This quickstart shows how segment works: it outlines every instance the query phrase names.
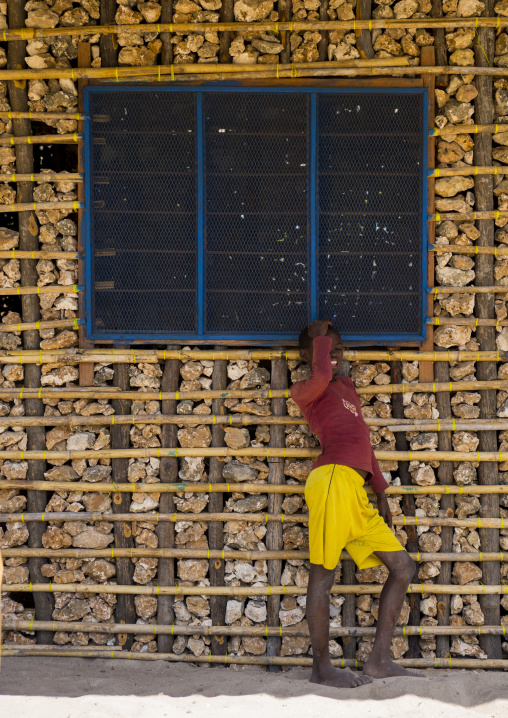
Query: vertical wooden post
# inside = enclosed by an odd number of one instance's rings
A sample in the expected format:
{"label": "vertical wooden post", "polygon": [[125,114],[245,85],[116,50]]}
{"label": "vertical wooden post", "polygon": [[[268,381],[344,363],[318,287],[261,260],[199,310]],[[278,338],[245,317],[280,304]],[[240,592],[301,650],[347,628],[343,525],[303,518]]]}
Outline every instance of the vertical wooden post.
{"label": "vertical wooden post", "polygon": [[[435,79],[433,75],[422,75],[423,82],[428,90],[428,125],[429,129],[434,127],[435,117]],[[434,367],[432,362],[420,362],[419,369],[419,382],[434,382]],[[435,62],[435,55],[433,47],[421,47],[420,66],[433,66]],[[433,214],[435,207],[435,181],[433,177],[428,177],[428,194],[427,211]],[[434,252],[427,252],[427,286],[434,286]],[[434,347],[433,337],[434,333],[433,325],[427,325],[427,339],[421,345],[421,351],[432,351]],[[435,142],[434,138],[429,138],[428,151],[428,168],[435,168]],[[435,238],[435,222],[428,222],[428,244],[433,243]],[[434,313],[433,306],[433,297],[428,294],[427,303],[427,316],[432,317]]]}
{"label": "vertical wooden post", "polygon": [[[19,249],[23,251],[33,251],[39,248],[37,220],[33,211],[18,212]],[[17,112],[29,111],[27,81],[9,81],[8,86],[11,109]],[[30,174],[34,172],[33,145],[16,145],[16,172]],[[8,43],[8,69],[25,69],[26,41],[13,41]],[[21,296],[22,322],[34,322],[40,320],[40,303],[37,294]],[[50,594],[33,593],[37,620],[48,621],[52,619],[52,600]],[[38,276],[36,269],[37,260],[21,259],[20,264],[21,286],[37,286]],[[26,16],[23,0],[8,3],[8,23],[10,28],[24,27]],[[28,450],[46,450],[45,427],[26,427]],[[47,502],[47,493],[43,491],[27,491],[27,511],[32,512],[44,512]],[[41,367],[35,364],[25,364],[24,369],[24,387],[37,388],[41,386]],[[46,525],[42,522],[29,523],[28,547],[41,548]],[[34,557],[28,560],[31,583],[47,583],[47,579],[41,574],[41,566],[47,561],[42,558]],[[43,481],[47,462],[40,460],[29,460],[27,481]],[[18,182],[17,187],[17,202],[33,202],[33,186],[31,182]],[[23,331],[23,349],[35,350],[40,348],[40,336],[37,330]],[[12,119],[13,136],[31,136],[31,122],[27,119]],[[43,402],[39,399],[24,399],[26,416],[42,416],[44,412]],[[40,630],[37,634],[37,642],[48,645],[53,643],[53,632]]]}
{"label": "vertical wooden post", "polygon": [[[413,593],[409,595],[410,612],[409,625],[420,626],[420,595]],[[405,527],[408,538],[406,548],[408,552],[419,552],[417,529],[414,525]],[[398,473],[402,486],[413,485],[409,471],[409,461],[398,461]],[[395,419],[404,419],[403,402],[403,394],[394,394],[392,398],[393,415]],[[404,516],[415,516],[415,501],[412,495],[403,495],[401,506]],[[402,384],[402,362],[397,360],[391,362],[391,377],[392,383]],[[415,658],[419,657],[420,650],[417,636],[409,636],[409,649],[405,658]],[[405,432],[395,432],[396,451],[408,451],[409,447]],[[418,564],[412,581],[418,581]]]}
{"label": "vertical wooden post", "polygon": [[[133,595],[125,594],[117,595],[116,618],[116,623],[136,623],[136,618]],[[132,527],[130,522],[114,522],[114,543],[116,548],[133,548]],[[115,425],[111,426],[111,448],[117,448],[128,449],[130,444],[130,428],[129,424]],[[116,558],[117,583],[121,585],[131,585],[134,571],[133,563],[130,558]],[[128,458],[112,459],[112,481],[116,484],[128,482]],[[115,363],[114,368],[114,385],[125,391],[129,389],[129,363]],[[113,502],[112,507],[113,513],[128,513],[131,499],[129,493],[118,493],[113,493]],[[111,402],[116,414],[130,414],[131,401],[116,399]],[[129,650],[133,641],[133,635],[118,634],[118,642],[125,650]]]}
{"label": "vertical wooden post", "polygon": [[[161,392],[177,392],[180,379],[180,363],[178,359],[167,359],[165,363],[161,386]],[[174,596],[160,595],[158,599],[157,610],[157,625],[172,625],[174,621]],[[159,586],[175,586],[175,558],[160,558],[158,563],[157,582]],[[178,459],[174,457],[161,457],[160,462],[160,483],[176,483],[178,479]],[[156,531],[160,548],[174,548],[175,523],[164,521],[157,524]],[[161,447],[177,447],[177,424],[163,424],[161,431]],[[174,493],[160,493],[159,510],[160,514],[169,514],[174,513]],[[173,635],[159,635],[157,639],[158,651],[164,653],[171,652],[173,647]],[[162,414],[176,415],[176,400],[162,400],[161,405]],[[179,346],[169,345],[167,350],[179,350]]]}
{"label": "vertical wooden post", "polygon": [[[219,57],[219,63],[232,63],[232,56],[229,54],[229,50],[233,33],[227,32],[221,32],[219,35],[220,42]],[[222,0],[222,6],[220,10],[220,22],[234,22],[234,0]]]}
{"label": "vertical wooden post", "polygon": [[[86,262],[85,253],[86,246],[85,235],[85,209],[81,208],[78,212],[78,250],[82,257],[78,261],[78,284],[85,285],[85,266]],[[94,363],[79,363],[79,386],[93,386],[94,374]],[[91,67],[91,47],[89,42],[78,42],[78,67]],[[94,343],[86,338],[86,327],[81,325],[78,331],[80,348],[92,348]],[[78,140],[78,171],[83,174],[85,170],[84,163],[84,140]],[[84,110],[83,101],[83,91],[89,81],[81,79],[78,82],[78,109],[81,114]],[[85,295],[81,291],[78,295],[78,316],[82,318],[86,317],[85,306]],[[81,182],[77,184],[78,200],[84,203],[85,199],[85,183]],[[85,126],[84,121],[78,121],[78,132],[83,135]]]}
{"label": "vertical wooden post", "polygon": [[[374,58],[375,54],[372,44],[371,32],[368,30],[357,30],[355,34],[357,38],[357,48],[360,53],[360,57],[369,59]],[[371,19],[372,13],[372,0],[357,0],[356,13],[356,18],[359,20]]]}
{"label": "vertical wooden post", "polygon": [[[321,34],[321,39],[318,45],[319,57],[319,61],[328,61],[328,55],[329,33],[324,30]],[[322,21],[329,21],[328,10],[329,4],[329,0],[321,0],[319,11],[319,19]]]}
{"label": "vertical wooden post", "polygon": [[[160,33],[160,38],[162,42],[161,59],[160,63],[163,65],[169,65],[173,63],[173,47],[171,41],[171,33],[167,32]],[[160,23],[171,23],[173,12],[173,4],[172,0],[161,0],[161,10]]]}
{"label": "vertical wooden post", "polygon": [[[493,86],[492,76],[476,76],[475,82],[478,94],[474,101],[475,111],[475,123],[492,123],[494,119]],[[477,41],[475,45],[475,65],[483,67],[493,65],[494,55],[495,33],[493,28],[479,28],[477,32]],[[479,175],[475,178],[475,210],[493,210],[493,176]],[[476,257],[475,272],[475,286],[494,285],[494,255],[482,254]],[[492,165],[492,134],[474,134],[473,160],[475,165]],[[485,616],[485,624],[500,625],[500,607],[499,596],[480,596],[480,603]],[[479,318],[495,319],[494,294],[478,294],[475,300],[475,315]],[[497,417],[496,390],[481,391],[480,418],[485,419]],[[499,530],[480,528],[481,552],[499,552]],[[494,247],[494,220],[477,220],[477,226],[480,232],[477,246]],[[477,327],[476,336],[482,351],[497,349],[495,327]],[[498,484],[498,466],[496,462],[481,462],[478,471],[479,480],[482,485]],[[479,643],[491,659],[501,658],[501,636],[482,636]],[[486,517],[499,517],[499,495],[481,496],[481,516]],[[500,562],[483,562],[482,567],[484,584],[500,584]],[[479,451],[498,451],[497,431],[479,431]],[[483,381],[497,378],[497,362],[477,362],[477,379]],[[483,16],[494,16],[494,0],[486,0]]]}
{"label": "vertical wooden post", "polygon": [[[227,596],[211,596],[210,603],[212,626],[225,626],[225,619]],[[223,522],[215,521],[208,523],[208,538],[209,548],[213,550],[222,550],[224,546],[224,529]],[[215,360],[212,376],[212,390],[224,390],[227,386],[227,360]],[[225,562],[221,559],[209,559],[209,578],[211,586],[224,586],[225,576]],[[221,483],[224,461],[222,457],[211,457],[209,467],[209,484]],[[223,494],[218,492],[210,492],[209,496],[208,511],[212,513],[221,513],[224,509]],[[223,636],[212,636],[211,641],[211,651],[213,655],[227,655],[227,638]],[[212,447],[219,447],[224,446],[224,431],[222,425],[213,425],[211,430],[212,436]],[[224,400],[215,398],[212,402],[212,415],[225,415]],[[216,346],[215,350],[225,349],[224,347]]]}
{"label": "vertical wooden post", "polygon": [[[437,66],[444,66],[448,65],[448,54],[445,39],[445,28],[436,28],[432,30],[434,38],[435,58]],[[434,18],[443,18],[443,0],[432,0],[431,16]],[[445,75],[438,75],[436,78],[436,85],[440,87],[445,87],[448,83],[448,77]]]}
{"label": "vertical wooden post", "polygon": [[[284,50],[281,51],[279,58],[280,63],[289,63],[291,54],[290,45],[290,33],[286,31],[281,31],[280,36],[280,41],[284,46]],[[288,22],[291,18],[291,0],[278,0],[277,6],[279,15],[279,21],[284,22]]]}
{"label": "vertical wooden post", "polygon": [[[436,392],[436,402],[440,420],[452,419],[451,397],[449,392]],[[437,615],[438,625],[443,626],[449,625],[451,595],[438,595],[438,611]],[[449,485],[454,484],[453,469],[453,461],[441,461],[437,471],[439,483]],[[440,535],[442,543],[441,551],[448,553],[453,552],[453,540],[454,528],[443,526]],[[437,361],[435,365],[435,376],[437,382],[450,382],[449,361]],[[451,584],[452,570],[452,562],[444,560],[441,564],[440,574],[437,578],[437,584]],[[438,451],[453,451],[451,431],[442,431],[438,432]],[[436,643],[436,655],[441,658],[449,656],[450,640],[449,636],[437,636]],[[455,505],[454,495],[442,495],[440,502],[440,509],[453,513]]]}
{"label": "vertical wooden post", "polygon": [[[99,43],[101,62],[101,67],[114,67],[117,63],[117,54],[118,42],[116,34],[100,35]],[[100,0],[100,25],[111,25],[115,24],[115,15],[118,6],[116,0]]]}
{"label": "vertical wooden post", "polygon": [[[286,360],[280,359],[271,361],[271,389],[288,389],[288,366]],[[283,550],[282,523],[278,522],[272,522],[268,524],[266,536],[266,546],[268,550]],[[269,462],[268,484],[284,484],[284,458],[271,458]],[[267,602],[267,626],[279,626],[280,595],[269,595]],[[283,448],[285,444],[285,424],[271,425],[269,446]],[[280,585],[282,570],[282,560],[268,560],[268,585]],[[282,513],[283,494],[268,494],[268,513]],[[279,638],[271,637],[267,639],[267,656],[279,656],[281,642]],[[284,416],[286,412],[286,401],[283,397],[278,399],[272,399],[272,412],[274,416]],[[279,666],[269,666],[269,672],[277,672],[281,670]]]}

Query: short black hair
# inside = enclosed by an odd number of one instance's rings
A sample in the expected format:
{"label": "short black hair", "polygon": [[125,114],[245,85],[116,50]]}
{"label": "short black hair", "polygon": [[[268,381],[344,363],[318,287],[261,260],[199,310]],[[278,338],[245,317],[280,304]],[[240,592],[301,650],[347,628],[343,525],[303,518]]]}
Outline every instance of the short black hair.
{"label": "short black hair", "polygon": [[[299,339],[299,350],[305,350],[311,347],[312,341],[308,333],[308,325],[300,332]],[[339,337],[341,336],[339,331],[331,324],[328,328],[327,333],[331,331],[335,332]]]}

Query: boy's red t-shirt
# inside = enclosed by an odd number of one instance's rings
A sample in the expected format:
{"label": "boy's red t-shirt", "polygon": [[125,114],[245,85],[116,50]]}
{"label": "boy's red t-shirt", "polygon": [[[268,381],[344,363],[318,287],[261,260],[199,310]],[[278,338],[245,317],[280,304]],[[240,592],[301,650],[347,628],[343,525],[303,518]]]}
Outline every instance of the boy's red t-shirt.
{"label": "boy's red t-shirt", "polygon": [[301,410],[312,431],[319,439],[321,445],[322,453],[313,465],[312,469],[328,464],[339,464],[368,472],[367,480],[376,494],[389,487],[382,474],[374,454],[370,441],[370,431],[363,418],[357,393],[353,381],[348,377],[332,377],[332,370],[330,354],[332,339],[326,335],[313,338],[313,357],[311,377],[307,380],[298,382],[291,387],[290,394]]}

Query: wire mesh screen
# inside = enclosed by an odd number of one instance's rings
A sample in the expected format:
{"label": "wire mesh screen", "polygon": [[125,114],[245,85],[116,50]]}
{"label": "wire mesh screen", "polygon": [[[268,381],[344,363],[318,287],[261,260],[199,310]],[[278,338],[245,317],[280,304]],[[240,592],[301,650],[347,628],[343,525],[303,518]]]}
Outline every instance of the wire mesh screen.
{"label": "wire mesh screen", "polygon": [[90,93],[92,214],[91,231],[93,270],[93,319],[96,333],[123,333],[149,335],[183,331],[196,332],[197,183],[196,158],[196,98],[194,93],[135,92],[123,91]]}
{"label": "wire mesh screen", "polygon": [[203,86],[199,88],[122,88],[89,87],[85,99],[90,120],[86,134],[88,251],[87,278],[88,332],[93,338],[155,340],[178,338],[273,340],[295,338],[304,325],[319,316],[331,319],[347,339],[394,339],[423,337],[425,190],[425,136],[422,130],[426,96],[423,90],[357,91],[303,88],[277,90]]}
{"label": "wire mesh screen", "polygon": [[206,330],[210,332],[251,332],[290,334],[298,333],[306,322],[308,298],[307,265],[308,242],[309,128],[309,94],[223,93],[207,94],[204,100],[206,190],[205,248],[206,282]]}
{"label": "wire mesh screen", "polygon": [[319,237],[318,277],[319,291],[318,314],[329,318],[348,335],[420,334],[422,319],[422,220],[424,189],[422,181],[422,132],[423,94],[363,93],[342,95],[323,94],[318,97]]}

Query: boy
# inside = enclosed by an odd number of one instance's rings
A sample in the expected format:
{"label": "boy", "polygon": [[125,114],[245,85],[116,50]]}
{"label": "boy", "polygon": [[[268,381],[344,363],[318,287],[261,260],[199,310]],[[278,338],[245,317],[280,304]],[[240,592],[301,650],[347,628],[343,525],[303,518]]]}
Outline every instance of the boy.
{"label": "boy", "polygon": [[[415,564],[391,531],[392,520],[385,492],[388,485],[382,475],[370,443],[370,432],[362,417],[358,396],[351,378],[336,376],[342,360],[343,349],[340,336],[328,320],[316,320],[300,334],[300,357],[312,367],[311,378],[292,385],[291,394],[320,443],[322,451],[306,482],[305,496],[309,509],[309,523],[310,571],[306,609],[313,654],[312,682],[339,687],[354,687],[371,682],[373,678],[415,675],[390,660],[390,647],[393,631],[400,614],[407,588],[415,570]],[[372,652],[364,667],[362,676],[332,667],[329,653],[329,596],[334,580],[334,571],[344,547],[360,569],[385,564],[390,573],[380,596],[378,625]],[[369,481],[377,499],[377,510],[372,507],[363,488],[364,480]]]}

